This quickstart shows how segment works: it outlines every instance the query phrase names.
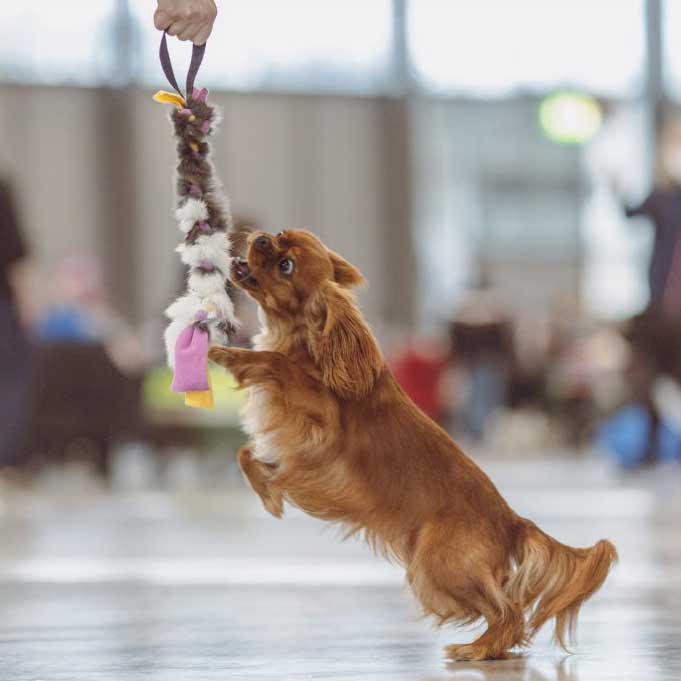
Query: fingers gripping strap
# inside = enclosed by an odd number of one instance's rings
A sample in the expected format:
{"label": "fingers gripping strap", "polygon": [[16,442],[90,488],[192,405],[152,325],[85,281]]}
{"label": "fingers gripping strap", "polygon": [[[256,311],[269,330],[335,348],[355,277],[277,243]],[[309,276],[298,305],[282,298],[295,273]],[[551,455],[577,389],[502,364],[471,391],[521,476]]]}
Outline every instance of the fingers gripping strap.
{"label": "fingers gripping strap", "polygon": [[178,94],[184,98],[191,96],[194,86],[194,82],[202,62],[205,52],[206,44],[200,45],[193,45],[192,56],[186,80],[186,95],[183,94],[177,82],[171,62],[167,44],[167,34],[164,30],[162,37],[159,51],[159,55],[162,69],[168,81]]}

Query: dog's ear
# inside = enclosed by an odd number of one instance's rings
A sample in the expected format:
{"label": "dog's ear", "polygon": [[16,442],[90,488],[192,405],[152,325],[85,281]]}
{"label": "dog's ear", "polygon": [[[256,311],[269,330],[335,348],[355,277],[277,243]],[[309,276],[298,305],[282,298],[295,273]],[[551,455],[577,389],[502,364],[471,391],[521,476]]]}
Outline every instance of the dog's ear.
{"label": "dog's ear", "polygon": [[321,373],[321,379],[327,388],[343,399],[357,399],[367,395],[371,390],[382,368],[382,357],[377,343],[371,331],[362,317],[351,294],[337,284],[329,283],[319,294],[317,298],[311,305],[309,325],[309,338],[310,352]]}
{"label": "dog's ear", "polygon": [[327,249],[330,258],[334,269],[334,281],[342,287],[349,288],[360,286],[365,284],[365,279],[359,270],[335,252]]}

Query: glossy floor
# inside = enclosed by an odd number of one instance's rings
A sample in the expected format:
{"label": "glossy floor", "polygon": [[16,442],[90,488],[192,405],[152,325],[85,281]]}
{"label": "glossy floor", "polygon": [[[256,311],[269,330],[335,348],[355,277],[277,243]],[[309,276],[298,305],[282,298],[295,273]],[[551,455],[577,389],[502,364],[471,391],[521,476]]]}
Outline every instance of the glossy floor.
{"label": "glossy floor", "polygon": [[607,536],[617,543],[622,559],[605,588],[583,609],[575,655],[566,656],[550,644],[550,631],[543,632],[527,655],[503,662],[445,663],[440,649],[446,643],[470,639],[475,632],[435,631],[420,619],[397,569],[372,556],[361,544],[337,542],[336,532],[293,511],[283,522],[271,519],[242,487],[234,485],[205,492],[120,491],[105,494],[78,477],[60,476],[27,493],[5,489],[0,498],[0,681],[87,681],[263,679],[386,680],[678,681],[681,677],[681,474],[675,467],[621,478],[599,463],[548,457],[531,462],[480,460],[518,511],[531,517],[561,540],[579,545]]}

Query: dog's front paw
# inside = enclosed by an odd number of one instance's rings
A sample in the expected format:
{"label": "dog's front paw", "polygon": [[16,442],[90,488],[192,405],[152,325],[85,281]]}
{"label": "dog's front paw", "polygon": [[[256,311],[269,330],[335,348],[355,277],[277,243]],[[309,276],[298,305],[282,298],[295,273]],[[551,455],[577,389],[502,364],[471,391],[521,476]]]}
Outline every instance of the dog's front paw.
{"label": "dog's front paw", "polygon": [[227,347],[216,346],[209,348],[208,355],[208,359],[228,369],[234,363],[236,349]]}
{"label": "dog's front paw", "polygon": [[208,359],[215,363],[228,369],[234,373],[234,369],[240,364],[242,364],[249,351],[242,348],[225,348],[220,346],[216,346],[209,349],[208,352]]}
{"label": "dog's front paw", "polygon": [[243,388],[248,387],[258,375],[257,368],[257,353],[247,349],[230,347],[214,347],[209,350],[208,357],[210,360],[222,366],[230,372],[234,378],[238,388]]}

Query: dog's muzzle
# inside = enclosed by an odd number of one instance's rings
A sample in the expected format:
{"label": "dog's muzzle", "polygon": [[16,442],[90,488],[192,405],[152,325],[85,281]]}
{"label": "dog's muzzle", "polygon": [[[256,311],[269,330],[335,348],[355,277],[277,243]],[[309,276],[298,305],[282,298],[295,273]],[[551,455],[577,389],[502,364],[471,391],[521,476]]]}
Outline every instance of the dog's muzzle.
{"label": "dog's muzzle", "polygon": [[250,269],[247,261],[241,258],[235,258],[232,262],[231,267],[231,271],[232,277],[238,281],[244,281],[250,278]]}

